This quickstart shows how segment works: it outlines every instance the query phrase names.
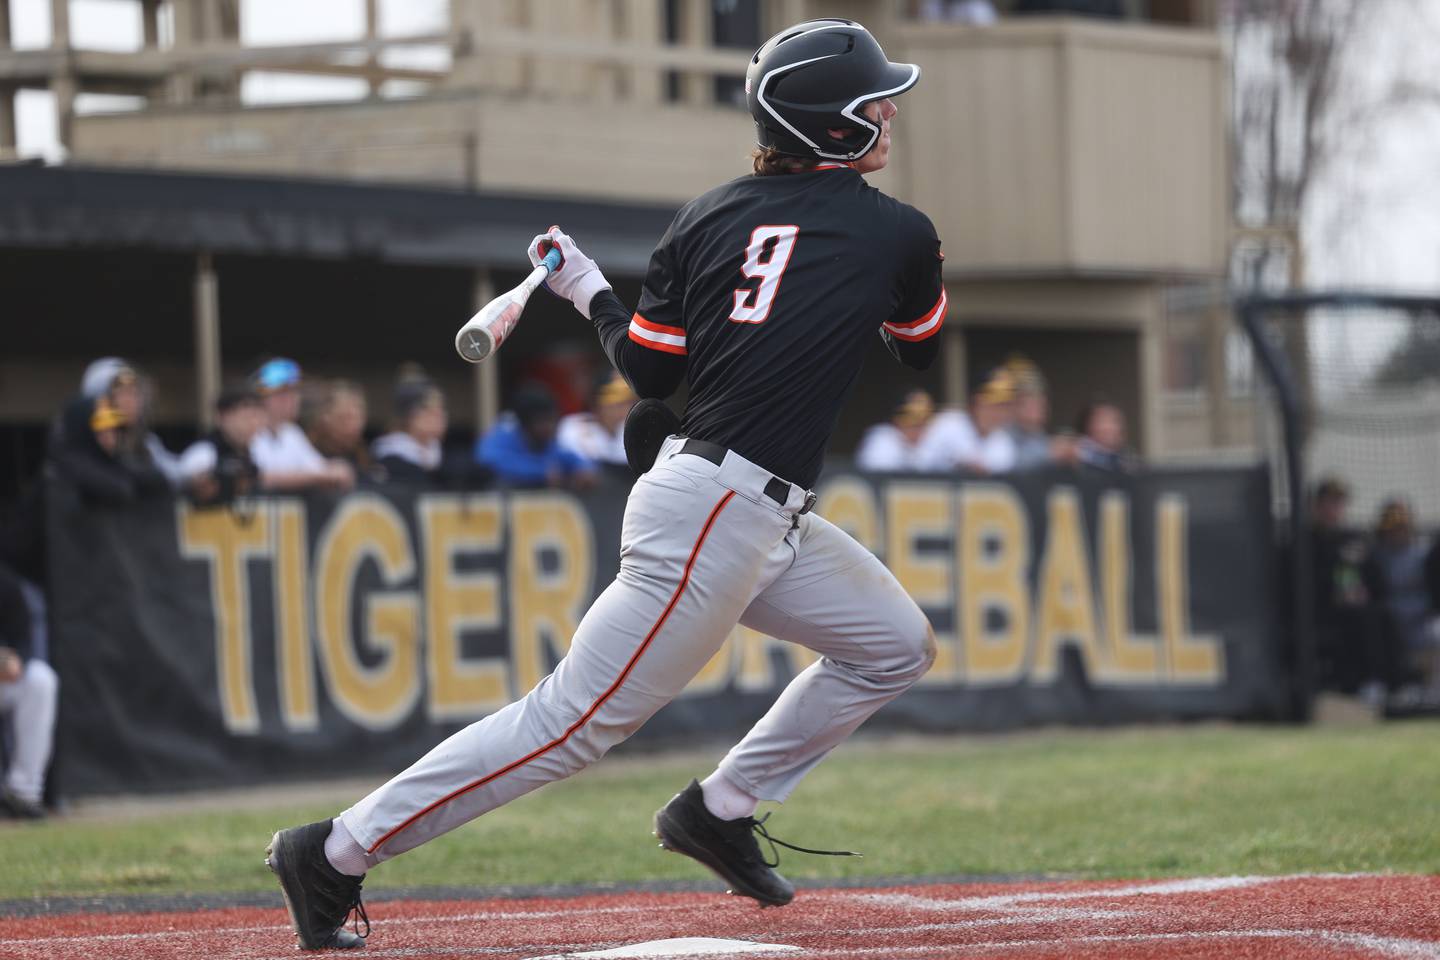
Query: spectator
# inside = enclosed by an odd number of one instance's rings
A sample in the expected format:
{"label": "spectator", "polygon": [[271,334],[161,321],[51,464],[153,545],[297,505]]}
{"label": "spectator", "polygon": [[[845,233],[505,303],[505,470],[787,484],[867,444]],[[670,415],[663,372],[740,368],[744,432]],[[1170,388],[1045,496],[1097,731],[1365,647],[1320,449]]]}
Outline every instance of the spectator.
{"label": "spectator", "polygon": [[0,717],[9,717],[14,749],[0,794],[0,814],[14,818],[39,819],[45,816],[43,801],[46,771],[51,755],[59,686],[57,675],[48,664],[34,655],[31,615],[20,579],[4,567],[0,567]]}
{"label": "spectator", "polygon": [[396,387],[394,402],[395,431],[384,435],[374,442],[373,455],[387,480],[407,482],[427,482],[439,477],[443,460],[443,440],[447,427],[447,414],[442,393],[434,384],[422,379],[402,379]]}
{"label": "spectator", "polygon": [[1387,656],[1394,664],[1386,679],[1401,686],[1402,700],[1418,696],[1419,691],[1411,685],[1426,664],[1430,651],[1429,617],[1430,603],[1425,577],[1426,551],[1417,538],[1411,509],[1403,499],[1391,498],[1382,505],[1376,530],[1372,560],[1376,599],[1382,615],[1382,638]]}
{"label": "spectator", "polygon": [[372,466],[370,453],[364,443],[364,432],[367,421],[367,405],[365,396],[359,385],[347,380],[335,380],[326,384],[316,406],[308,434],[313,446],[323,458],[347,462],[356,475],[366,474]]}
{"label": "spectator", "polygon": [[259,396],[249,384],[230,386],[222,392],[216,402],[216,426],[209,434],[186,449],[180,459],[181,470],[191,497],[199,506],[231,504],[236,498],[253,493],[259,487],[259,471],[250,454],[251,444],[266,422],[266,414]]}
{"label": "spectator", "polygon": [[860,469],[870,471],[915,471],[921,469],[920,444],[926,428],[934,414],[934,403],[927,391],[919,389],[906,391],[895,406],[888,421],[874,425],[865,432],[856,455],[856,463]]}
{"label": "spectator", "polygon": [[560,446],[594,463],[629,467],[623,441],[625,419],[638,398],[622,375],[613,370],[598,381],[591,398],[591,411],[567,415],[560,421],[557,436]]}
{"label": "spectator", "polygon": [[125,419],[126,425],[120,434],[120,447],[127,459],[140,460],[148,458],[174,488],[181,488],[184,480],[179,467],[179,459],[164,446],[159,437],[147,429],[149,407],[151,403],[150,390],[132,364],[118,357],[104,357],[90,363],[82,377],[81,394],[89,398],[105,397]]}
{"label": "spectator", "polygon": [[1135,466],[1134,458],[1126,451],[1126,423],[1124,414],[1117,405],[1102,399],[1096,399],[1087,404],[1077,417],[1076,430],[1079,435],[1075,453],[1078,463],[1097,469],[1122,473],[1134,472]]}
{"label": "spectator", "polygon": [[1311,509],[1311,538],[1317,660],[1321,687],[1347,693],[1362,691],[1370,676],[1370,659],[1376,643],[1369,590],[1365,577],[1368,547],[1363,536],[1345,528],[1345,515],[1349,500],[1349,489],[1338,477],[1322,478],[1313,495]]}
{"label": "spectator", "polygon": [[1426,561],[1425,568],[1425,574],[1431,613],[1440,618],[1440,535],[1433,539]]}
{"label": "spectator", "polygon": [[52,447],[51,458],[58,475],[73,482],[82,500],[88,504],[127,505],[147,496],[169,493],[169,482],[147,456],[131,456],[122,449],[121,431],[126,424],[125,417],[102,396],[97,398],[80,397],[68,404],[64,412]]}
{"label": "spectator", "polygon": [[265,363],[255,373],[253,383],[264,404],[267,421],[251,443],[250,454],[260,471],[262,487],[272,490],[290,491],[320,488],[345,490],[354,487],[355,475],[353,468],[343,460],[328,460],[318,452],[296,422],[300,404],[301,369],[292,359],[276,358]]}
{"label": "spectator", "polygon": [[1430,648],[1431,652],[1428,665],[1428,676],[1427,695],[1430,705],[1435,706],[1440,705],[1440,536],[1436,536],[1433,540],[1426,559],[1425,570],[1430,616],[1429,628]]}
{"label": "spectator", "polygon": [[462,489],[476,489],[487,485],[492,478],[490,470],[464,457],[451,456],[442,444],[448,427],[448,418],[443,394],[436,385],[422,377],[402,377],[397,385],[394,398],[394,414],[396,430],[377,439],[372,450],[379,474],[387,481]]}
{"label": "spectator", "polygon": [[1014,418],[1015,398],[1014,377],[1001,367],[992,371],[972,394],[969,412],[955,410],[942,412],[933,418],[921,442],[919,461],[922,469],[937,471],[962,471],[982,475],[1001,474],[1014,469],[1016,457],[1014,440],[1008,430]]}
{"label": "spectator", "polygon": [[927,22],[949,22],[981,26],[993,24],[998,21],[998,14],[992,0],[922,0],[919,10],[920,19]]}
{"label": "spectator", "polygon": [[556,439],[558,420],[555,400],[543,386],[531,384],[520,387],[512,401],[512,408],[476,445],[475,460],[491,469],[502,483],[518,487],[562,487],[585,488],[593,485],[597,479],[594,466],[585,458],[560,446]]}
{"label": "spectator", "polygon": [[1016,418],[1009,428],[1016,450],[1015,470],[1037,469],[1056,462],[1073,463],[1075,459],[1074,443],[1067,438],[1051,436],[1048,431],[1050,411],[1046,381],[1037,367],[1026,358],[1016,355],[1006,365],[1016,384]]}

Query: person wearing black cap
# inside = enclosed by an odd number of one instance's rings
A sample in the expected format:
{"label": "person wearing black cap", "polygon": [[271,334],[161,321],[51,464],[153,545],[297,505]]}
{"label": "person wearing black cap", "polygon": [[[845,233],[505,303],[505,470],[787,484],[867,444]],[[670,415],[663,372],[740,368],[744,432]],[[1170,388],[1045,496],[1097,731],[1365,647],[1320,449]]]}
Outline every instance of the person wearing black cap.
{"label": "person wearing black cap", "polygon": [[596,481],[595,466],[589,461],[557,443],[558,416],[555,401],[547,389],[537,384],[525,384],[512,397],[511,410],[476,445],[475,460],[492,470],[501,482],[514,487],[589,487]]}
{"label": "person wearing black cap", "polygon": [[259,471],[250,454],[250,446],[265,422],[265,413],[259,396],[249,384],[234,384],[223,390],[216,402],[216,427],[209,434],[186,449],[180,459],[180,470],[191,497],[199,505],[226,504],[251,493],[259,486]]}

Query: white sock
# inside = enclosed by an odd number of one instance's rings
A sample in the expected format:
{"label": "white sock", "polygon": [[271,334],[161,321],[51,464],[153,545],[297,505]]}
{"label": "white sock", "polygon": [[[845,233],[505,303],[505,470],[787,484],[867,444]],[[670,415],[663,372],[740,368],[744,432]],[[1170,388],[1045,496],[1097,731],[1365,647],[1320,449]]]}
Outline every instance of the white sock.
{"label": "white sock", "polygon": [[325,855],[331,866],[341,873],[351,876],[363,876],[369,868],[377,864],[379,860],[367,852],[354,838],[339,817],[332,820],[332,829],[325,843]]}
{"label": "white sock", "polygon": [[754,815],[758,805],[758,800],[742,790],[717,770],[700,783],[705,805],[711,814],[723,820],[732,820]]}

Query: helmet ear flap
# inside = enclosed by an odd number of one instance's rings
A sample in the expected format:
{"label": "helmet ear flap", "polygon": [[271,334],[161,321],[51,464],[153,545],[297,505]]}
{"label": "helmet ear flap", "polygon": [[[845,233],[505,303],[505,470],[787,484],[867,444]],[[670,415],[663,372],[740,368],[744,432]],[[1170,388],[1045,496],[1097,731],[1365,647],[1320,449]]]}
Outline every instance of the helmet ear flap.
{"label": "helmet ear flap", "polygon": [[[828,149],[837,154],[846,154],[843,159],[856,160],[872,149],[879,138],[881,128],[857,111],[857,122],[848,123],[842,127],[827,128],[826,133],[829,143]],[[834,136],[833,130],[841,130],[846,131],[840,136]]]}

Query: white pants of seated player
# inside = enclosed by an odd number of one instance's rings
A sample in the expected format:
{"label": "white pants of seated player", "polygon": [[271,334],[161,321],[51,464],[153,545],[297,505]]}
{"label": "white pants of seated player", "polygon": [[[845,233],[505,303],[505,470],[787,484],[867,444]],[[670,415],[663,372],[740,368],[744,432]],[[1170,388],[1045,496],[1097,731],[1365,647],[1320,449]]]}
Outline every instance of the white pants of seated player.
{"label": "white pants of seated player", "polygon": [[58,698],[59,679],[52,668],[43,661],[32,659],[27,661],[23,673],[16,681],[0,683],[0,717],[8,719],[13,747],[5,778],[6,786],[27,802],[39,803],[43,793],[44,775],[50,759]]}
{"label": "white pants of seated player", "polygon": [[809,770],[875,711],[907,689],[929,669],[934,657],[933,635],[924,614],[875,556],[831,523],[811,513],[792,522],[804,499],[797,487],[783,510],[762,492],[769,474],[732,452],[721,467],[692,455],[676,455],[680,445],[673,437],[630,494],[623,526],[620,573],[584,616],[567,655],[528,695],[454,735],[340,816],[345,828],[368,852],[371,865],[404,852],[546,783],[575,774],[625,739],[681,691],[717,652],[737,621],[778,639],[804,644],[823,656],[793,680],[770,710],[719,765],[723,776],[758,800],[784,801]]}

